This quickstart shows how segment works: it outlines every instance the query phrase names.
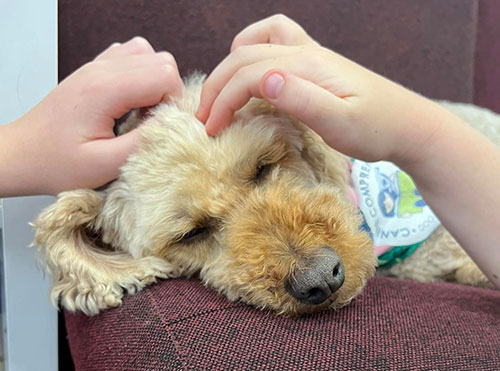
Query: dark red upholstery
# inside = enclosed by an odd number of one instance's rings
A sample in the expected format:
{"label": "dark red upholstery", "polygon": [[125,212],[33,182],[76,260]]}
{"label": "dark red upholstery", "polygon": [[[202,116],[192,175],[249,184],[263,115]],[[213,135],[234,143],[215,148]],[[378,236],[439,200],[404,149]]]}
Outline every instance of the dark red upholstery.
{"label": "dark red upholstery", "polygon": [[[298,319],[285,319],[227,300],[194,280],[177,279],[163,282],[125,300],[123,306],[91,318],[81,315],[65,314],[72,355],[78,370],[114,370],[225,369],[248,370],[268,369],[411,370],[500,370],[500,293],[449,284],[424,284],[384,279],[373,280],[363,295],[350,306],[338,312],[331,311]],[[299,21],[318,41],[358,62],[427,96],[462,101],[472,101],[500,111],[499,33],[500,29],[498,0],[323,0],[319,1],[279,0],[269,2],[250,0],[227,1],[207,0],[174,1],[100,0],[91,1],[59,0],[59,74],[62,79],[114,41],[123,41],[135,35],[146,36],[157,49],[169,50],[175,55],[183,75],[194,69],[208,72],[227,54],[232,37],[247,24],[280,11]]]}
{"label": "dark red upholstery", "polygon": [[387,370],[391,369],[412,370],[500,370],[500,292],[451,284],[428,284],[388,279],[373,279],[363,294],[349,306],[338,311],[329,311],[300,318],[281,318],[239,303],[230,303],[224,297],[205,287],[194,279],[177,279],[163,282],[126,299],[122,307],[106,311],[98,316],[90,318],[80,315],[66,314],[68,333],[74,361],[78,370],[241,370],[273,369],[278,370]]}

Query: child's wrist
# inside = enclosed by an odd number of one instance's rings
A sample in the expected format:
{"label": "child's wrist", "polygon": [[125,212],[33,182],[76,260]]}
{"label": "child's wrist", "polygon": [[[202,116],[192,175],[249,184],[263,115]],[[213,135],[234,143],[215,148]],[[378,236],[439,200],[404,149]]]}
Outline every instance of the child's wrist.
{"label": "child's wrist", "polygon": [[0,169],[2,176],[2,180],[0,180],[0,197],[4,197],[26,195],[39,194],[43,193],[43,181],[46,177],[43,176],[44,167],[40,160],[43,156],[39,150],[39,145],[31,139],[37,139],[37,134],[32,132],[35,125],[29,125],[30,118],[25,117],[31,113],[28,113],[18,119],[8,124],[0,126]]}
{"label": "child's wrist", "polygon": [[400,150],[392,161],[410,174],[418,173],[424,170],[440,153],[444,141],[446,141],[451,131],[458,125],[464,125],[462,120],[438,104],[420,96],[421,102],[415,106],[413,110],[414,116],[409,119],[408,129],[405,135],[401,135],[401,146]]}

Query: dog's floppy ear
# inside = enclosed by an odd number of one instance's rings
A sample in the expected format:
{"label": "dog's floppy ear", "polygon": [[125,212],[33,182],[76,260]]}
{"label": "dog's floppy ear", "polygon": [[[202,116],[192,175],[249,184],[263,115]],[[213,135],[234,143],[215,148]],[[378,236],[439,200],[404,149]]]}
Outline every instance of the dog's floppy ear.
{"label": "dog's floppy ear", "polygon": [[270,116],[276,118],[285,125],[290,125],[299,133],[300,141],[297,146],[301,152],[302,158],[311,166],[318,181],[323,181],[332,183],[336,186],[348,192],[349,176],[348,158],[342,154],[329,147],[317,133],[301,122],[278,109],[264,100],[258,99],[252,99],[242,110],[238,111],[237,116],[248,119],[257,116]]}
{"label": "dog's floppy ear", "polygon": [[127,238],[119,229],[132,229],[129,233],[133,233],[133,215],[126,208],[126,202],[118,199],[123,196],[118,190],[113,192],[114,200],[108,200],[105,192],[98,192],[91,190],[77,190],[60,194],[57,202],[45,209],[36,220],[33,225],[35,229],[35,243],[45,254],[45,262],[53,281],[51,297],[54,304],[60,303],[67,309],[72,311],[79,310],[89,315],[97,314],[99,310],[120,305],[124,291],[133,293],[141,289],[146,285],[155,282],[157,277],[167,277],[171,270],[170,265],[161,259],[152,256],[135,258],[131,256],[126,246],[122,246]]}

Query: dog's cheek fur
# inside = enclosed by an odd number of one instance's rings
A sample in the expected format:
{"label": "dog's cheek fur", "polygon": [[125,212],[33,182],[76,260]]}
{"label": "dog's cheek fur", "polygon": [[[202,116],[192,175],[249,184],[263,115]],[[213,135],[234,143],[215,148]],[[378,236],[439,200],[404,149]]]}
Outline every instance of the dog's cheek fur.
{"label": "dog's cheek fur", "polygon": [[222,261],[219,265],[219,257],[223,254],[224,250],[219,241],[218,232],[214,235],[210,236],[205,240],[188,244],[176,243],[178,244],[166,244],[160,249],[154,250],[154,255],[158,257],[169,261],[176,266],[181,276],[190,276],[199,272],[203,272],[214,267],[224,266]]}
{"label": "dog's cheek fur", "polygon": [[349,181],[348,158],[342,154],[329,147],[318,134],[302,123],[295,123],[295,127],[301,132],[301,136],[303,147],[301,154],[304,161],[309,164],[319,182],[331,184],[342,192],[347,192],[347,185]]}
{"label": "dog's cheek fur", "polygon": [[[359,217],[350,205],[344,202],[340,194],[322,187],[310,188],[298,188],[294,179],[288,181],[286,176],[263,190],[258,190],[249,196],[227,225],[223,241],[225,249],[212,269],[206,269],[202,277],[207,282],[233,300],[241,299],[250,304],[263,308],[269,308],[283,315],[295,315],[324,309],[327,304],[336,307],[345,305],[362,290],[366,282],[374,273],[376,263],[370,240],[366,234],[358,229],[360,222]],[[335,296],[333,302],[312,306],[301,304],[290,296],[284,288],[285,281],[292,276],[295,269],[307,258],[319,254],[323,246],[331,246],[341,258],[345,269],[345,283]]]}

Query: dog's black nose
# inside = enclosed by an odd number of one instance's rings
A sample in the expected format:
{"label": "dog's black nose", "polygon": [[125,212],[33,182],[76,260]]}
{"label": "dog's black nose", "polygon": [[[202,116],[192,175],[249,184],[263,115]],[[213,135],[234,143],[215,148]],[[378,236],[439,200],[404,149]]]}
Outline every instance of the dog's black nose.
{"label": "dog's black nose", "polygon": [[344,281],[344,269],[341,261],[338,255],[329,247],[324,247],[317,256],[307,261],[307,263],[299,267],[289,279],[285,282],[285,289],[297,300],[306,304],[316,305],[324,302],[335,292],[341,287]]}

